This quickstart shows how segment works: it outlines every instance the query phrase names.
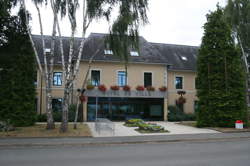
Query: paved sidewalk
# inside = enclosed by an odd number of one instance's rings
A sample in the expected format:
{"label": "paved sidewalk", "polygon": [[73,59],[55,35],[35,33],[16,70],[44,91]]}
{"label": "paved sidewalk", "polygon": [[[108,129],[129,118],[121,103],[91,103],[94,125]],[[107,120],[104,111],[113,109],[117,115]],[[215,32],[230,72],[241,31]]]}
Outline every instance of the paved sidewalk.
{"label": "paved sidewalk", "polygon": [[87,123],[92,133],[93,137],[99,137],[124,136],[136,136],[155,135],[167,135],[186,134],[192,134],[211,133],[220,133],[217,131],[209,129],[199,128],[177,124],[174,122],[168,122],[158,121],[156,122],[150,122],[152,123],[156,123],[164,127],[164,129],[168,130],[170,132],[164,133],[151,133],[143,134],[136,131],[134,130],[138,127],[126,127],[122,124],[124,124],[124,122],[113,122],[115,125],[115,129],[114,133],[113,133],[109,131],[102,131],[99,133],[96,132],[94,122],[89,122]]}
{"label": "paved sidewalk", "polygon": [[250,132],[246,132],[242,133],[217,133],[195,134],[190,134],[168,135],[161,135],[147,136],[143,136],[115,137],[109,137],[87,138],[33,138],[6,138],[0,139],[0,148],[3,147],[12,147],[43,146],[83,146],[94,145],[117,144],[124,144],[147,143],[153,143],[176,142],[182,142],[205,141],[213,141],[239,139],[249,139],[250,141]]}

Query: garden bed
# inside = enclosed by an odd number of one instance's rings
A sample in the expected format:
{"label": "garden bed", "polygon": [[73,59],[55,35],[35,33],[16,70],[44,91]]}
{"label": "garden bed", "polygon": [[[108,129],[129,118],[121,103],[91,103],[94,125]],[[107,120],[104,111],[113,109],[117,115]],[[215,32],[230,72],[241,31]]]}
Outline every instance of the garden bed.
{"label": "garden bed", "polygon": [[154,123],[145,123],[143,120],[139,119],[130,119],[125,122],[124,126],[129,127],[139,127],[134,130],[140,133],[165,133],[170,131],[165,130],[164,127],[161,126]]}

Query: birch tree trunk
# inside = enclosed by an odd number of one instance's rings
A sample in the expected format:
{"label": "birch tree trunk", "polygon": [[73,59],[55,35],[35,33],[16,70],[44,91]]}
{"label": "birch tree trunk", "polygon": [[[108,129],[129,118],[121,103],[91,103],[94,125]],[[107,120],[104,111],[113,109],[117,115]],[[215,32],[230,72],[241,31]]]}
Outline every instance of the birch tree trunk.
{"label": "birch tree trunk", "polygon": [[52,105],[51,85],[52,83],[51,76],[48,70],[47,58],[46,49],[44,37],[43,32],[43,26],[42,24],[40,10],[36,2],[35,3],[35,4],[38,14],[40,28],[40,32],[42,41],[42,45],[44,60],[44,71],[45,69],[44,75],[46,87],[46,106],[47,124],[46,129],[54,129],[55,127],[53,116]]}

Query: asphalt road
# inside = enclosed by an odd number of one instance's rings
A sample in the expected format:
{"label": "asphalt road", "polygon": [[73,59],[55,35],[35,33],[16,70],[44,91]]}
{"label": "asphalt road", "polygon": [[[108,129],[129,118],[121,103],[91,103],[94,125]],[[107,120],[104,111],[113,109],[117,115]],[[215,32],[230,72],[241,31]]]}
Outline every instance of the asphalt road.
{"label": "asphalt road", "polygon": [[190,142],[173,142],[157,144],[136,144],[96,146],[83,146],[47,147],[10,147],[6,148],[2,147],[0,149],[0,166],[250,166],[250,139],[237,139],[239,140],[223,141]]}

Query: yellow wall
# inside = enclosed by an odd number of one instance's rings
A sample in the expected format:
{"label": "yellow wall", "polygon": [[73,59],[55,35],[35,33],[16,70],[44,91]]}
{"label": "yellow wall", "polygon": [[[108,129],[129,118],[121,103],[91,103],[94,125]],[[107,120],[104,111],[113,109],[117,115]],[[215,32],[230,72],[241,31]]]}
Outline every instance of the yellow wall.
{"label": "yellow wall", "polygon": [[[164,76],[166,73],[166,66],[164,65],[138,64],[129,64],[128,67],[128,85],[131,86],[131,90],[135,90],[135,89],[137,85],[144,85],[144,72],[152,72],[152,85],[157,89],[165,84],[166,84],[166,80]],[[120,63],[97,62],[94,62],[92,65],[91,70],[101,70],[100,79],[101,84],[104,84],[108,89],[113,85],[117,85],[118,83],[117,77],[118,73],[118,71],[125,71],[124,65]],[[86,75],[88,67],[88,64],[85,62],[81,62],[79,71],[76,82],[74,87],[76,92],[76,89],[81,87]],[[53,98],[62,98],[63,96],[63,86],[58,87],[53,85],[52,90],[52,94]],[[45,83],[43,79],[42,92],[43,90],[42,97],[42,107],[43,105],[42,111],[44,114],[45,110]],[[38,103],[40,103],[40,98],[39,100],[41,90],[40,85],[41,87],[40,80],[40,76],[38,73],[38,82],[37,89]],[[60,72],[62,70],[58,67],[53,68],[56,73],[56,71]],[[91,74],[89,74],[89,79],[91,78]],[[38,112],[40,111],[39,109]]]}
{"label": "yellow wall", "polygon": [[193,113],[194,111],[194,101],[197,100],[196,94],[195,83],[196,72],[178,71],[168,71],[168,105],[175,105],[176,98],[177,100],[179,96],[176,92],[182,90],[180,89],[176,89],[175,86],[175,77],[178,76],[182,76],[183,78],[183,90],[187,93],[183,96],[186,98],[186,102],[184,105],[184,112],[189,113]]}

